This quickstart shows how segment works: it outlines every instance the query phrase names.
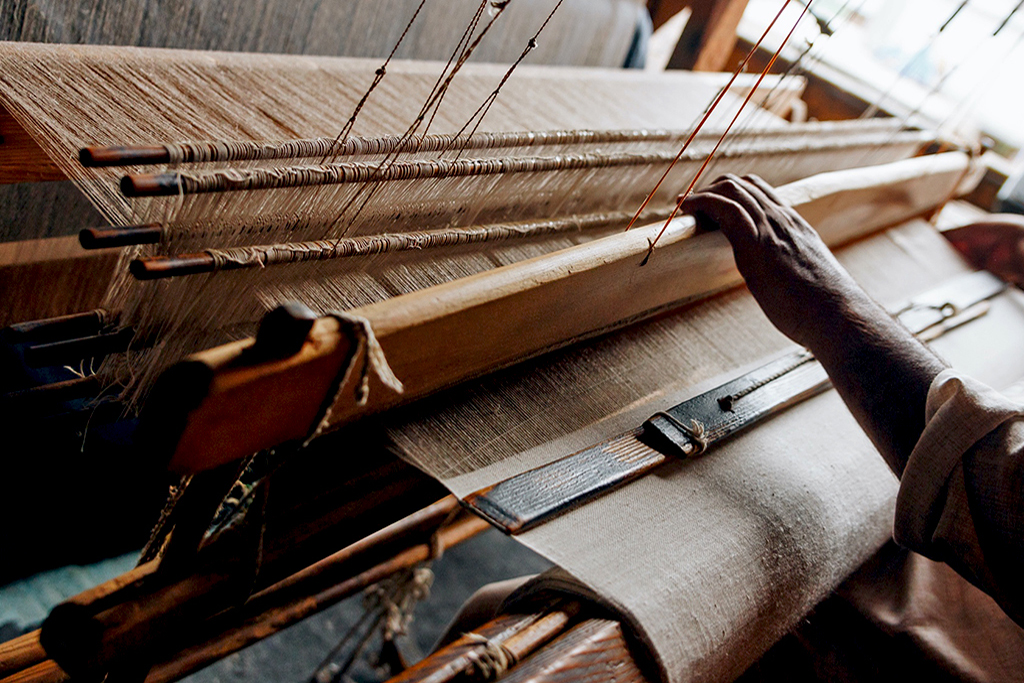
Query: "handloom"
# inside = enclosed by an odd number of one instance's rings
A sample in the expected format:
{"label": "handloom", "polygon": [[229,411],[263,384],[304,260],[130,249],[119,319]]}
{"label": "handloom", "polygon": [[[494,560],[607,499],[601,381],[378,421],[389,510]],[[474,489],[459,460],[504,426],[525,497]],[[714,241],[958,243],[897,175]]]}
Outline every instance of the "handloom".
{"label": "handloom", "polygon": [[[129,249],[114,272],[105,308],[118,317],[122,329],[154,346],[179,346],[170,352],[166,348],[157,349],[167,356],[146,372],[153,376],[182,354],[220,340],[207,329],[191,335],[186,328],[203,319],[202,305],[216,312],[216,333],[231,338],[250,334],[261,313],[284,299],[302,298],[312,305],[316,314],[367,303],[366,307],[313,322],[311,318],[297,328],[304,331],[298,338],[299,355],[268,348],[266,357],[258,335],[256,345],[246,341],[207,353],[186,365],[172,368],[166,375],[176,383],[173,391],[154,394],[161,407],[149,407],[152,416],[167,410],[179,413],[182,390],[216,393],[234,370],[246,373],[245,363],[254,362],[252,377],[243,377],[245,381],[278,374],[281,368],[301,367],[315,370],[324,391],[297,386],[298,393],[310,393],[312,405],[305,420],[279,414],[266,423],[254,414],[231,407],[231,396],[217,398],[235,412],[227,438],[205,428],[223,425],[221,416],[214,414],[211,424],[197,426],[185,410],[197,440],[190,445],[203,447],[193,452],[189,445],[175,444],[193,460],[174,459],[178,470],[204,470],[221,459],[229,461],[290,439],[302,439],[321,433],[322,427],[335,427],[363,412],[362,399],[379,409],[395,398],[370,370],[381,370],[385,360],[396,372],[410,399],[536,354],[633,322],[638,318],[711,294],[737,282],[722,239],[715,235],[694,236],[692,222],[677,220],[632,288],[627,285],[660,224],[632,231],[621,237],[601,237],[624,224],[636,196],[648,190],[649,180],[664,171],[665,152],[651,152],[645,143],[672,140],[674,142],[680,134],[646,135],[629,132],[647,128],[671,129],[678,126],[679,106],[672,112],[675,124],[658,118],[673,109],[669,101],[646,113],[648,118],[630,110],[619,122],[612,107],[592,101],[578,107],[578,102],[566,102],[570,81],[580,81],[579,74],[566,75],[543,96],[567,104],[569,123],[561,124],[549,109],[540,118],[539,130],[556,131],[548,137],[563,139],[539,156],[536,144],[517,144],[513,164],[501,157],[510,151],[500,145],[480,147],[489,152],[480,159],[467,159],[462,145],[449,152],[452,167],[469,169],[466,183],[447,171],[429,170],[433,177],[401,182],[429,181],[400,191],[350,189],[323,184],[320,180],[341,178],[349,172],[366,187],[379,180],[373,163],[379,163],[380,147],[365,148],[346,140],[355,149],[354,156],[368,156],[349,162],[334,159],[329,164],[277,165],[267,174],[262,165],[268,159],[194,161],[188,163],[215,164],[211,172],[199,166],[182,174],[176,168],[173,182],[180,190],[170,197],[127,201],[118,192],[121,171],[84,170],[78,165],[78,150],[88,145],[142,145],[196,151],[197,145],[174,147],[176,139],[226,141],[220,146],[211,143],[210,149],[247,148],[246,154],[230,153],[225,156],[260,157],[239,141],[237,129],[220,128],[215,123],[199,134],[177,132],[182,122],[159,118],[159,97],[154,98],[149,122],[145,111],[138,111],[148,100],[105,94],[97,110],[111,113],[89,130],[85,141],[80,130],[70,130],[85,125],[52,120],[25,95],[5,104],[38,138],[68,175],[77,178],[108,218],[117,225],[155,222],[160,233],[159,250],[154,254],[149,246]],[[666,354],[660,353],[670,338],[677,346],[688,339],[710,339],[710,345],[700,345],[703,352],[718,356],[720,372],[727,372],[739,360],[762,358],[779,349],[778,340],[734,342],[746,334],[734,315],[713,302],[670,319],[685,325],[694,315],[713,318],[724,324],[715,332],[707,324],[686,332],[676,330],[657,343],[645,335],[667,332],[669,318],[645,326],[634,327],[558,357],[563,365],[558,369],[527,369],[522,386],[515,386],[519,380],[507,374],[496,380],[485,380],[484,389],[463,389],[486,404],[507,406],[507,409],[481,409],[479,405],[460,406],[460,394],[446,396],[443,404],[414,404],[405,412],[386,417],[397,452],[437,476],[458,492],[467,484],[459,476],[471,477],[474,469],[495,466],[514,469],[526,442],[539,445],[559,442],[559,432],[551,430],[553,424],[573,431],[591,424],[611,408],[613,413],[647,395],[649,391],[664,392],[664,380],[683,379],[687,387],[707,376],[715,362],[701,369],[686,365],[670,370],[663,363]],[[104,54],[103,50],[56,50],[57,56],[47,55],[47,49],[20,45],[5,62],[26,81],[36,78],[36,70],[52,74],[69,68],[68,79],[55,79],[76,84],[68,90],[64,103],[73,108],[75,95],[71,90],[87,89],[89,72],[103,72],[104,88],[108,77],[123,78],[105,62],[115,52],[123,63],[124,73],[141,72],[151,65],[145,89],[157,91],[161,82],[172,83],[176,89],[191,82],[183,74],[201,73],[209,63],[217,67],[209,69],[196,88],[194,107],[208,106],[209,122],[224,120],[210,115],[215,108],[200,96],[214,84],[218,93],[234,81],[221,73],[239,67],[237,91],[228,99],[244,103],[260,61],[222,55],[148,54],[124,50]],[[962,185],[971,167],[964,156],[952,155],[897,167],[881,181],[854,183],[852,193],[809,191],[803,203],[813,206],[816,200],[822,213],[842,216],[842,221],[836,220],[831,238],[834,244],[848,241],[856,235],[920,215],[953,194]],[[406,326],[418,314],[427,323],[434,319],[419,305],[435,297],[452,302],[474,289],[466,283],[429,287],[445,281],[475,274],[473,282],[502,282],[502,278],[534,278],[532,286],[506,290],[512,302],[527,302],[535,295],[545,296],[544,286],[549,287],[548,301],[563,299],[559,308],[537,314],[545,308],[520,310],[520,317],[496,318],[493,341],[484,342],[479,336],[486,326],[461,325],[461,335],[440,337],[453,343],[456,355],[467,361],[467,369],[445,374],[445,367],[433,378],[423,375],[434,361],[410,355],[407,363],[389,344],[398,344]],[[863,162],[870,152],[874,161],[903,158],[922,141],[922,135],[910,134],[884,150],[877,150],[881,137],[891,142],[892,131],[872,123],[863,130],[870,132],[873,125],[884,134],[869,140],[852,128],[851,142],[820,143],[821,138],[843,128],[813,125],[802,131],[807,137],[803,145],[762,146],[763,165],[748,164],[744,154],[726,155],[741,160],[732,168],[745,173],[751,167],[778,183],[846,165],[837,151],[847,149],[851,161]],[[289,270],[291,278],[274,283],[255,295],[259,305],[231,311],[225,293],[257,285],[255,276],[249,280],[223,280],[243,273],[216,273],[197,286],[190,278],[153,283],[154,289],[134,289],[127,267],[129,260],[204,253],[214,262],[208,271],[228,270],[231,262],[235,271]],[[302,273],[281,261],[300,260],[308,268],[323,261],[345,261],[352,254],[394,256],[394,247],[380,245],[405,244],[420,252],[427,235],[445,235],[437,241],[463,249],[475,241],[474,234],[534,234],[527,225],[539,226],[534,232],[540,238],[553,231],[558,239],[545,239],[520,246],[504,245],[482,257],[470,251],[430,253],[427,265],[420,261],[363,262],[360,266],[338,272],[329,286],[311,279],[312,269]],[[606,281],[621,288],[596,309],[609,308],[603,317],[587,318],[577,311],[568,311],[564,305],[575,303],[573,292],[586,291],[592,282]],[[287,411],[303,402],[274,378],[252,397],[261,396],[271,409],[283,406]],[[279,140],[278,122],[273,120],[283,111],[283,98],[274,102],[274,116],[257,123],[234,112],[250,126],[250,134],[257,140]],[[322,351],[331,336],[351,344],[350,352],[338,351],[332,361],[311,368],[309,350]],[[510,350],[507,356],[466,357],[482,345],[495,348],[512,335],[526,337],[527,344]],[[610,348],[619,345],[619,360],[626,365],[608,364],[599,376],[588,378],[583,375],[594,366],[588,354],[608,354]],[[326,139],[332,133],[326,126],[290,124],[288,138]],[[647,376],[629,392],[598,392],[593,403],[579,400],[588,391]],[[234,184],[242,189],[208,198],[184,190],[193,180],[219,189]],[[590,276],[544,280],[545,267],[570,273],[591,258]],[[403,166],[387,166],[408,171],[395,172],[420,174],[418,169],[447,169],[434,155]],[[514,95],[526,109],[540,111],[536,83]],[[888,252],[891,262],[903,264],[909,258],[876,238],[874,247],[863,247],[875,259],[874,250]],[[929,237],[891,238],[898,245],[902,239],[916,239],[934,261],[944,258]],[[681,263],[687,266],[694,281],[665,289]],[[312,80],[331,70],[326,60],[303,65]],[[565,241],[564,230],[591,224],[600,230]],[[477,92],[464,96],[473,109],[484,98],[493,84],[480,84]],[[297,186],[276,190],[253,189],[254,178]],[[676,188],[667,187],[652,215],[670,208]],[[342,366],[352,362],[351,386],[334,386]],[[278,58],[268,58],[264,73],[295,68]],[[568,319],[569,330],[544,332],[543,323]],[[260,445],[237,441],[232,430],[253,432]],[[408,66],[410,78],[401,87],[403,93],[415,91],[417,67]],[[480,174],[476,169],[525,169],[525,174]],[[181,164],[192,151],[168,151],[168,163]],[[609,75],[615,86],[615,101],[629,100],[622,94],[627,83]],[[474,453],[484,444],[499,446],[482,463]],[[44,77],[34,84],[35,92],[60,91]],[[576,400],[567,400],[558,411],[558,392],[570,387]],[[500,129],[502,121],[498,104],[492,110],[487,123]],[[544,547],[544,541],[527,541],[541,548],[545,554],[557,553],[553,544],[565,545],[564,539]],[[528,118],[522,110],[508,111],[509,126]],[[647,370],[626,358],[651,357],[657,360]],[[848,559],[847,566],[861,556],[871,542],[862,542]],[[618,144],[620,151],[608,153],[606,148],[587,150],[596,138],[602,146]],[[546,401],[540,410],[521,403],[527,396]],[[330,76],[317,81],[309,92],[335,85]],[[359,220],[343,221],[337,216],[353,206]],[[466,113],[451,116],[450,131],[463,125]],[[496,421],[466,421],[468,415],[496,415]],[[130,101],[134,119],[129,126],[123,118],[128,113],[117,106],[126,107]],[[462,208],[445,199],[458,193],[468,208]],[[862,205],[867,197],[873,202],[885,202],[890,212],[881,211],[879,206]],[[373,68],[366,64],[354,64],[354,71],[369,75]],[[376,340],[384,353],[373,360],[368,359]],[[671,655],[663,656],[665,671],[674,677]],[[298,429],[296,433],[274,432],[275,424]],[[376,122],[386,114],[400,120],[392,111],[362,118]],[[815,589],[801,594],[800,605],[816,596]],[[572,246],[567,254],[543,255],[564,246]],[[560,176],[553,179],[538,169],[545,165]],[[865,214],[878,214],[875,224],[860,220]],[[664,81],[651,88],[661,96],[666,89]],[[592,129],[598,135],[574,135],[573,131]],[[376,131],[368,130],[365,139],[382,139]],[[152,380],[132,378],[137,386],[147,386]],[[374,238],[382,233],[376,226],[387,226],[387,238]],[[253,163],[227,167],[215,165],[241,161]],[[306,112],[295,119],[309,121],[316,116]],[[282,92],[296,93],[282,78]],[[367,262],[381,273],[366,274]],[[117,647],[107,650],[107,656],[116,659]],[[446,119],[438,118],[437,129],[444,130]],[[399,213],[413,219],[399,225]],[[650,297],[630,303],[642,291]],[[263,155],[280,162],[277,151]],[[299,252],[298,258],[271,256]],[[411,346],[408,353],[422,353],[422,347]],[[76,59],[88,68],[74,71]],[[398,65],[390,66],[389,79],[399,70]],[[212,236],[225,239],[212,248]],[[145,130],[133,129],[137,121],[144,122]],[[457,92],[448,95],[449,102],[460,99]],[[643,173],[637,173],[636,166],[650,165]],[[751,315],[748,302],[739,307]],[[550,216],[565,215],[561,224]],[[538,73],[538,83],[551,76]],[[779,153],[792,153],[792,163]],[[188,295],[200,291],[202,295],[191,300]],[[116,633],[116,615],[109,617]],[[520,202],[519,195],[528,195],[531,200]],[[750,156],[757,158],[757,141]],[[221,217],[232,216],[232,222],[222,222]],[[625,133],[613,133],[617,124]],[[421,328],[430,337],[430,325]],[[267,111],[253,103],[254,111]],[[505,266],[485,275],[494,266]],[[319,183],[311,185],[306,180],[313,178]],[[482,82],[487,70],[480,69]],[[572,92],[586,93],[577,86]]]}

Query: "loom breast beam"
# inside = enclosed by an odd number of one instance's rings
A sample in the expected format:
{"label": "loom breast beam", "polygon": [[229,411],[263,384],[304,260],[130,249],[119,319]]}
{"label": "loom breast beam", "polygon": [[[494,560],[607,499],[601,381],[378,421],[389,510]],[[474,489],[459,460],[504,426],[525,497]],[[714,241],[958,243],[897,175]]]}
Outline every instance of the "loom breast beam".
{"label": "loom breast beam", "polygon": [[[829,388],[831,384],[822,366],[806,350],[796,351],[770,362],[742,376],[652,416],[643,426],[550,464],[523,473],[468,495],[463,502],[508,534],[523,532],[588,502],[654,470],[668,459],[698,457],[717,443]],[[916,299],[911,306],[896,308],[904,312],[900,319],[916,334],[929,333],[930,340],[987,312],[984,302],[1005,290],[1004,283],[984,272],[965,275]]]}
{"label": "loom breast beam", "polygon": [[[178,472],[202,470],[312,433],[328,396],[338,396],[323,427],[333,428],[545,352],[626,324],[741,283],[727,240],[718,232],[695,236],[692,219],[676,219],[646,266],[638,267],[662,225],[655,224],[350,311],[369,322],[392,369],[405,386],[404,394],[393,393],[371,376],[368,402],[359,405],[352,385],[332,394],[337,373],[349,365],[353,347],[351,334],[333,317],[317,319],[299,354],[282,360],[247,365],[244,356],[253,341],[245,340],[200,353],[164,372],[144,412],[143,421],[152,448]],[[957,193],[967,191],[978,176],[966,154],[948,153],[875,167],[825,174],[780,187],[780,195],[805,215],[832,246],[926,213]]]}

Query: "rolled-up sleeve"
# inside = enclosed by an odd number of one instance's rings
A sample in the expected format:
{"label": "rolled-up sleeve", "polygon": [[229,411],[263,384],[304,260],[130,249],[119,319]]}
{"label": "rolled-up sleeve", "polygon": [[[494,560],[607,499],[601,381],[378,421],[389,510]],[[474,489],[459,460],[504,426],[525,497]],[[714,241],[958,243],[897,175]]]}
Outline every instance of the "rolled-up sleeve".
{"label": "rolled-up sleeve", "polygon": [[894,535],[896,542],[932,559],[945,562],[994,598],[1016,623],[1024,625],[1024,405],[952,370],[945,370],[932,383],[927,400],[925,428],[906,465],[897,499]]}

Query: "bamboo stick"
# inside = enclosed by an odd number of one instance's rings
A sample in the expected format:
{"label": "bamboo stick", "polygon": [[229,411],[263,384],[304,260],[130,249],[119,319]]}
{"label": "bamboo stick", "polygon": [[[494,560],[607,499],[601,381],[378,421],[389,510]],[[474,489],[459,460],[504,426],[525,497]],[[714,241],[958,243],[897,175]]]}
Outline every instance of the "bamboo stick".
{"label": "bamboo stick", "polygon": [[513,664],[526,658],[564,632],[575,620],[582,608],[579,602],[571,601],[563,603],[557,599],[548,609],[534,614],[515,616],[500,616],[472,634],[466,634],[392,679],[389,683],[448,683],[466,676],[473,670],[486,646],[480,639],[486,639],[491,645],[500,647],[511,656]]}
{"label": "bamboo stick", "polygon": [[[741,283],[727,240],[719,233],[696,235],[692,218],[675,219],[644,268],[638,267],[662,224],[652,225],[351,311],[369,322],[395,374],[405,385],[404,394],[393,393],[372,379],[369,401],[358,405],[346,387],[332,410],[329,427],[339,426],[462,381]],[[241,341],[198,354],[170,371],[153,395],[158,407],[144,413],[154,449],[174,445],[168,460],[174,471],[197,471],[290,440],[303,438],[314,429],[338,371],[347,364],[354,345],[348,333],[334,317],[317,320],[301,351],[290,358],[245,367],[237,359],[253,341]],[[799,210],[832,246],[923,214],[972,184],[970,160],[962,153],[948,153],[876,167],[824,174],[779,188],[780,194]],[[161,425],[185,425],[180,432]]]}

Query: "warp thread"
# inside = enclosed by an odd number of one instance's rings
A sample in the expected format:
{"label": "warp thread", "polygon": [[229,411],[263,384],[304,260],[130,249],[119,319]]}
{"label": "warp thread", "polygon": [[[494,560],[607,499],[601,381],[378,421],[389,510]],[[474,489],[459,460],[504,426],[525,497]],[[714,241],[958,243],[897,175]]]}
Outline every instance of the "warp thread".
{"label": "warp thread", "polygon": [[335,156],[362,156],[440,152],[452,149],[468,150],[557,145],[607,144],[641,142],[675,141],[683,136],[682,132],[635,130],[554,130],[475,133],[471,135],[433,134],[411,137],[393,135],[374,137],[350,137],[332,148],[333,139],[327,137],[291,140],[275,143],[264,143],[240,140],[235,141],[184,142],[166,143],[162,145],[169,155],[171,164],[266,160],[297,158],[321,158],[326,155]]}
{"label": "warp thread", "polygon": [[[595,144],[672,143],[685,139],[689,131],[657,130],[603,130],[563,130],[481,132],[470,134],[430,134],[410,137],[398,135],[367,137],[355,136],[335,144],[335,139],[326,137],[295,139],[278,142],[260,142],[244,140],[184,141],[160,144],[169,156],[169,164],[199,163],[355,156],[364,156],[442,152],[455,149],[460,151],[551,146],[575,146]],[[815,122],[800,128],[798,135],[805,136],[835,133],[851,128],[843,122]],[[875,119],[857,123],[859,132],[885,131],[894,132],[890,119]],[[752,132],[745,130],[737,133],[734,138],[749,137]],[[712,138],[721,133],[712,131],[697,136]],[[795,132],[781,129],[770,135],[785,135]],[[755,135],[762,136],[766,132],[758,130]]]}

